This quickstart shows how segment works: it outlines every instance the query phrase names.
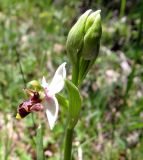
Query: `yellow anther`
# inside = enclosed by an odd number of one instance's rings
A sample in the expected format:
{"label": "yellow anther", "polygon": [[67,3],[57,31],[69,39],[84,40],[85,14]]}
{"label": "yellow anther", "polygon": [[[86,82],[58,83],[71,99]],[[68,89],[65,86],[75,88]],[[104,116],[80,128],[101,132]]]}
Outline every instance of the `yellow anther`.
{"label": "yellow anther", "polygon": [[17,113],[16,118],[16,119],[20,119],[18,120],[22,119],[22,118],[19,113]]}

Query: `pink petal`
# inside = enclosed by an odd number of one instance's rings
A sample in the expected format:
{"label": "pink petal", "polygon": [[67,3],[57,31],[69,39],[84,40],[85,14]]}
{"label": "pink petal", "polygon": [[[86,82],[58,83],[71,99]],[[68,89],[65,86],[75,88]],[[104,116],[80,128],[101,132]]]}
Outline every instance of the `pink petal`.
{"label": "pink petal", "polygon": [[30,109],[30,111],[34,111],[39,112],[37,111],[42,111],[44,107],[43,106],[42,104],[38,103],[36,104],[34,104]]}

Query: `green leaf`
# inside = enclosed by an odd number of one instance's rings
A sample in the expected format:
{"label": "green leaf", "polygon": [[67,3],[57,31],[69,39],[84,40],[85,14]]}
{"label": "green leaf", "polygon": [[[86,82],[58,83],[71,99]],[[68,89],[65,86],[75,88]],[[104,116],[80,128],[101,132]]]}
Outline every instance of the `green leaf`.
{"label": "green leaf", "polygon": [[44,156],[43,147],[43,136],[42,129],[42,125],[39,125],[38,130],[37,128],[36,142],[37,158],[37,160],[44,160]]}
{"label": "green leaf", "polygon": [[78,120],[81,107],[81,103],[82,103],[80,94],[78,88],[70,81],[69,80],[65,80],[65,84],[68,92],[69,102],[69,128],[74,128],[74,127],[76,124]]}
{"label": "green leaf", "polygon": [[135,122],[130,124],[129,125],[129,130],[132,131],[138,129],[143,129],[143,122]]}

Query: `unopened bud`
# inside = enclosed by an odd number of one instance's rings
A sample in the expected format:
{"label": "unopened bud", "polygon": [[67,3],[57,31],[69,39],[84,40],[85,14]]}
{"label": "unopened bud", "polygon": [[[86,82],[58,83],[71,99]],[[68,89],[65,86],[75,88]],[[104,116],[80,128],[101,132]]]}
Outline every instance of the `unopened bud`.
{"label": "unopened bud", "polygon": [[72,63],[75,64],[80,57],[81,57],[86,60],[91,60],[96,58],[98,54],[99,50],[101,34],[102,34],[101,21],[100,12],[102,11],[98,10],[95,12],[91,11],[93,10],[88,10],[80,17],[74,26],[73,26],[68,35],[66,47],[67,47],[67,52],[69,56]]}
{"label": "unopened bud", "polygon": [[81,50],[82,50],[83,42],[84,38],[84,34],[85,24],[88,17],[92,11],[93,10],[89,10],[87,11],[82,15],[80,17],[73,27],[71,29],[68,35],[67,40],[66,46],[67,50],[67,52],[72,63],[75,64],[77,62],[78,58],[79,55]]}
{"label": "unopened bud", "polygon": [[[86,27],[85,27],[87,30],[84,37],[84,41],[82,50],[81,54],[84,59],[87,60],[91,60],[97,57],[99,52],[100,42],[100,40],[102,32],[101,23],[100,10],[97,11],[92,13],[88,18],[86,22]],[[94,21],[93,19],[94,16]],[[91,24],[93,25],[90,25]]]}

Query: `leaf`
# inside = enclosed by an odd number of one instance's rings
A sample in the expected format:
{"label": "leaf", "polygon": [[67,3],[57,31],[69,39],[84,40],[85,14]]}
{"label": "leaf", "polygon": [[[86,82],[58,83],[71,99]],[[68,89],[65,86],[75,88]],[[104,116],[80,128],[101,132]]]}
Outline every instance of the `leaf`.
{"label": "leaf", "polygon": [[81,103],[82,103],[80,94],[78,88],[70,81],[69,80],[65,80],[65,84],[68,92],[69,102],[69,128],[74,128],[74,127],[76,124],[78,120],[81,107]]}
{"label": "leaf", "polygon": [[143,122],[135,122],[130,124],[129,125],[129,130],[131,131],[139,129],[143,129]]}

